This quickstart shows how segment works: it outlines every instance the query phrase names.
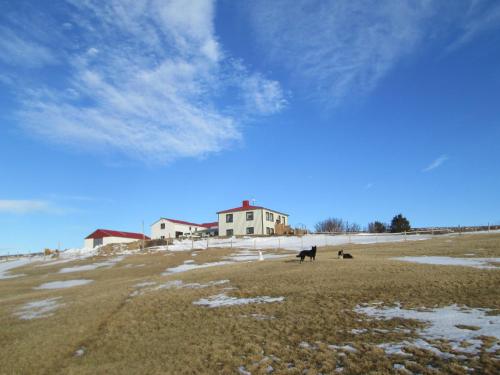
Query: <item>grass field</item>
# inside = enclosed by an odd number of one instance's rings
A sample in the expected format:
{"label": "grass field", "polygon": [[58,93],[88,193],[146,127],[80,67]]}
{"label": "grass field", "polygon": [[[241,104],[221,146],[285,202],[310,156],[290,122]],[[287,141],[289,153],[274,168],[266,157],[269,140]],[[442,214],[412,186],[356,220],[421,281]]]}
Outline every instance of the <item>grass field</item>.
{"label": "grass field", "polygon": [[[197,264],[220,261],[236,249],[214,249],[193,252],[155,253],[131,255],[106,267],[62,273],[61,269],[109,260],[109,257],[98,257],[61,264],[39,266],[33,263],[11,271],[25,276],[0,280],[0,374],[239,374],[367,374],[403,373],[500,374],[500,348],[497,337],[482,334],[477,351],[458,350],[445,340],[425,338],[433,346],[428,350],[411,344],[402,352],[389,355],[380,344],[422,341],[421,331],[427,326],[424,322],[411,319],[375,319],[359,312],[359,306],[394,306],[421,311],[454,305],[488,309],[480,311],[493,319],[500,315],[500,270],[410,263],[391,259],[393,257],[426,255],[479,258],[500,257],[500,234],[437,237],[431,240],[367,245],[350,245],[341,247],[355,256],[352,260],[337,259],[338,247],[319,247],[316,261],[299,264],[294,255],[260,262],[242,262],[165,275],[165,270],[192,261]],[[285,297],[282,301],[234,305],[211,308],[193,302],[211,302],[216,294],[222,302],[236,303],[245,301],[227,298]],[[38,289],[43,284],[69,280],[91,280],[88,284],[62,289]],[[43,317],[22,320],[20,313],[38,308]],[[460,329],[473,332],[480,327],[461,325]],[[40,306],[26,305],[41,300]],[[499,329],[498,324],[493,324],[492,332]]]}

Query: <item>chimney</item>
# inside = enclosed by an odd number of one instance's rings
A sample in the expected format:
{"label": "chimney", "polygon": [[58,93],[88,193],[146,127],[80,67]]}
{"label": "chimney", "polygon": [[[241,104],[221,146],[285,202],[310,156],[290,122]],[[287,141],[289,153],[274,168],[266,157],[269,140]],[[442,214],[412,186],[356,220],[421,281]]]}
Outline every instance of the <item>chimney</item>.
{"label": "chimney", "polygon": [[248,207],[250,206],[249,201],[250,200],[243,200],[242,205],[242,207]]}

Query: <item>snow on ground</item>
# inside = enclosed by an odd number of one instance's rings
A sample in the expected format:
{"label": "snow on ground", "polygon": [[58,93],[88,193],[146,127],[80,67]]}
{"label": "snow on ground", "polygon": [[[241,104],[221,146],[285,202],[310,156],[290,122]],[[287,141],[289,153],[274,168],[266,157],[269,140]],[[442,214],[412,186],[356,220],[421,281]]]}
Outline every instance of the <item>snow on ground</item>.
{"label": "snow on ground", "polygon": [[68,273],[85,271],[94,270],[100,268],[110,268],[112,267],[121,261],[126,257],[123,256],[119,256],[105,261],[84,265],[71,267],[63,268],[59,270],[59,273]]}
{"label": "snow on ground", "polygon": [[[130,295],[130,297],[133,297],[144,294],[146,292],[157,290],[168,289],[179,289],[183,288],[196,289],[201,289],[206,288],[212,286],[217,286],[229,283],[229,280],[221,280],[211,281],[203,284],[199,283],[185,283],[181,280],[171,280],[164,283],[157,285],[157,282],[144,282],[134,285],[139,289],[134,291]],[[146,288],[150,286],[153,288]]]}
{"label": "snow on ground", "polygon": [[69,288],[71,287],[85,285],[93,282],[93,280],[83,279],[74,279],[76,280],[56,281],[52,282],[44,283],[33,289],[58,289]]}
{"label": "snow on ground", "polygon": [[341,345],[343,346],[335,345],[328,345],[329,350],[330,349],[337,350],[341,350],[353,353],[356,353],[358,350],[352,346],[350,345]]}
{"label": "snow on ground", "polygon": [[454,305],[438,308],[423,310],[414,310],[404,309],[399,306],[382,308],[378,306],[356,306],[355,312],[379,319],[386,320],[397,318],[418,320],[428,324],[426,328],[416,330],[422,339],[398,343],[382,344],[381,347],[389,354],[399,354],[407,346],[412,346],[432,351],[436,354],[446,358],[454,355],[442,352],[426,340],[447,340],[454,351],[473,354],[478,352],[483,343],[479,336],[490,336],[500,340],[500,316],[487,314],[491,309],[461,307]]}
{"label": "snow on ground", "polygon": [[265,303],[280,302],[284,301],[284,297],[276,297],[262,296],[250,298],[240,298],[227,296],[225,293],[222,293],[217,295],[211,296],[207,298],[202,298],[192,303],[196,305],[206,306],[210,308],[232,306],[236,305],[255,304]]}
{"label": "snow on ground", "polygon": [[53,313],[55,310],[64,305],[58,302],[63,297],[55,297],[42,300],[39,300],[27,303],[20,307],[14,314],[16,316],[20,319],[25,320],[29,320],[39,318],[47,317],[54,314]]}
{"label": "snow on ground", "polygon": [[211,281],[207,283],[203,284],[199,283],[184,283],[183,281],[179,280],[173,280],[159,285],[154,289],[162,289],[181,288],[200,289],[212,286],[216,286],[225,284],[229,283],[229,280],[225,279],[226,280],[221,280]]}
{"label": "snow on ground", "polygon": [[181,251],[198,250],[203,250],[209,248],[230,248],[253,249],[257,250],[262,249],[284,249],[298,251],[309,248],[314,245],[319,246],[329,246],[346,244],[350,243],[357,244],[367,244],[374,243],[395,242],[419,240],[426,240],[434,237],[430,235],[413,234],[411,235],[397,234],[378,234],[362,233],[349,235],[310,234],[301,237],[297,236],[259,237],[227,238],[212,238],[193,241],[188,239],[184,240],[175,240],[173,244],[168,246],[159,246],[157,250]]}
{"label": "snow on ground", "polygon": [[442,256],[408,256],[404,257],[391,258],[394,260],[398,260],[402,261],[418,263],[422,264],[443,265],[460,266],[464,266],[482,269],[499,269],[500,267],[496,266],[490,263],[500,263],[500,258],[458,258]]}
{"label": "snow on ground", "polygon": [[[260,255],[258,251],[247,250],[243,250],[222,258],[226,260],[224,260],[199,264],[196,264],[194,260],[187,260],[182,264],[178,266],[169,268],[161,275],[167,275],[184,272],[191,271],[189,270],[204,268],[232,264],[238,262],[248,262],[257,261],[260,259]],[[267,259],[273,259],[291,256],[288,254],[280,254],[268,253],[263,256],[264,260]]]}
{"label": "snow on ground", "polygon": [[[243,250],[236,253],[231,254],[224,258],[234,262],[251,261],[256,261],[260,259],[259,251],[251,250]],[[290,256],[290,254],[281,254],[271,253],[262,254],[264,260],[267,259],[274,259],[286,257]]]}
{"label": "snow on ground", "polygon": [[23,274],[12,275],[9,271],[12,269],[23,266],[29,263],[30,263],[30,259],[27,257],[23,257],[13,260],[0,262],[0,279],[9,279],[17,277],[24,276]]}
{"label": "snow on ground", "polygon": [[220,261],[218,262],[214,262],[199,264],[189,263],[185,263],[175,267],[173,267],[166,269],[166,271],[162,273],[163,276],[167,275],[184,272],[189,271],[195,269],[205,268],[210,267],[231,264],[235,262],[225,261]]}

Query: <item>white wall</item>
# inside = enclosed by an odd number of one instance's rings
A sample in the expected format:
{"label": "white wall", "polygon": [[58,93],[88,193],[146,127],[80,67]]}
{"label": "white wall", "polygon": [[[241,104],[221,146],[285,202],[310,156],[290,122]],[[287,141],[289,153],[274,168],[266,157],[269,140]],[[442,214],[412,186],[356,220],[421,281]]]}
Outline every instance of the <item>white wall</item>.
{"label": "white wall", "polygon": [[[181,232],[184,234],[194,234],[198,231],[206,229],[205,227],[190,225],[181,224],[172,222],[166,219],[160,219],[151,226],[151,239],[161,239],[162,235],[165,238],[176,238],[175,232]],[[161,224],[165,224],[165,229],[161,229]]]}
{"label": "white wall", "polygon": [[[239,211],[219,214],[219,236],[226,236],[227,230],[233,229],[233,235],[247,235],[246,228],[249,227],[254,227],[254,235],[267,235],[266,227],[274,229],[276,220],[280,217],[283,218],[284,223],[288,226],[288,217],[271,210],[261,209],[256,209],[252,210],[250,209],[245,211]],[[246,212],[254,212],[254,220],[246,220]],[[274,213],[273,221],[268,221],[266,218],[266,212]],[[233,223],[226,223],[226,217],[229,213],[233,215]]]}
{"label": "white wall", "polygon": [[[127,238],[119,237],[103,237],[103,241],[102,244],[104,245],[120,243],[128,243],[138,241],[138,239]],[[89,239],[85,239],[84,242],[84,248],[90,248],[90,249],[94,247],[94,240],[95,239],[91,238]]]}

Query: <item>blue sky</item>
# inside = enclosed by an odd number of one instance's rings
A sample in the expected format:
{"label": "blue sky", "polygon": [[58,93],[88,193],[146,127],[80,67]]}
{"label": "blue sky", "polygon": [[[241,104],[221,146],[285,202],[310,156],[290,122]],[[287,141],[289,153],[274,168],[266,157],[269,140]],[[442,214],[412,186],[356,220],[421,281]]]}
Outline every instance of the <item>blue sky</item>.
{"label": "blue sky", "polygon": [[3,1],[0,5],[0,252],[36,251],[46,247],[80,247],[84,237],[97,228],[140,231],[142,220],[147,226],[161,216],[204,222],[216,220],[215,211],[238,206],[243,198],[290,214],[291,223],[312,226],[329,215],[365,225],[372,220],[388,221],[400,211],[416,226],[500,224],[500,151],[500,3],[496,1],[242,1],[78,0],[38,1]]}

